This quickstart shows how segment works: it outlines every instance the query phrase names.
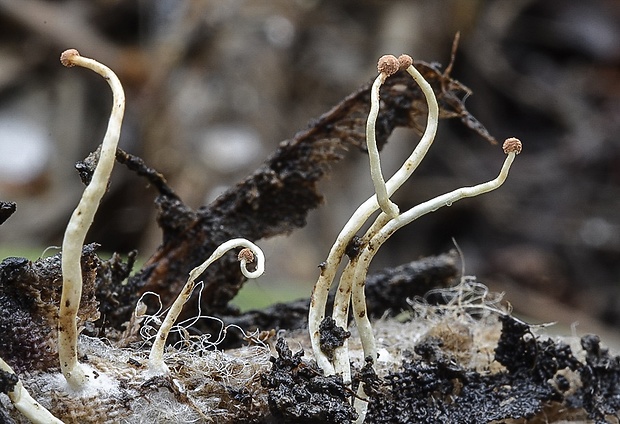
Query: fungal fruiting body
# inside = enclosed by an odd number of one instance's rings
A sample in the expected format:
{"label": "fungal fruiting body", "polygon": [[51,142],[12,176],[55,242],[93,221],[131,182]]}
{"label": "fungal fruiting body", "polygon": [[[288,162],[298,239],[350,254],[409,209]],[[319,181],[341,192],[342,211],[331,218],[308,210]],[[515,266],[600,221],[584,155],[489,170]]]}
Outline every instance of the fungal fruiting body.
{"label": "fungal fruiting body", "polygon": [[[195,280],[215,261],[232,249],[240,247],[242,248],[238,255],[241,270],[244,276],[248,278],[257,278],[264,273],[265,265],[265,258],[261,249],[253,243],[243,238],[235,238],[223,243],[200,265],[196,267],[189,273],[189,277],[181,292],[173,303],[168,312],[158,331],[149,355],[149,373],[155,375],[167,373],[168,369],[163,359],[165,344],[169,333],[172,327],[182,310],[183,306],[187,301],[191,295],[194,288]],[[255,264],[255,269],[251,272],[247,267],[250,263]]]}
{"label": "fungal fruiting body", "polygon": [[[347,341],[335,349],[331,358],[321,349],[319,326],[325,318],[327,298],[339,266],[343,260],[348,246],[353,242],[358,232],[374,213],[379,210],[379,214],[363,235],[356,240],[356,254],[351,257],[341,274],[334,301],[332,316],[337,326],[346,329],[348,325],[349,308],[351,304],[366,359],[377,360],[377,350],[366,308],[364,285],[369,265],[379,249],[394,232],[421,216],[464,198],[476,196],[495,189],[503,184],[516,155],[521,152],[521,142],[515,138],[508,139],[504,144],[504,150],[507,156],[498,176],[491,181],[473,186],[460,188],[432,199],[403,212],[390,198],[411,176],[423,159],[433,142],[437,129],[439,110],[436,98],[431,86],[413,65],[411,57],[402,54],[399,58],[387,55],[380,58],[378,64],[379,73],[372,86],[370,93],[371,105],[366,127],[366,137],[370,163],[370,173],[376,193],[360,205],[339,234],[321,268],[321,273],[312,293],[309,315],[309,333],[314,354],[318,365],[328,374],[341,374],[345,383],[351,383],[350,359],[348,353]],[[427,125],[419,143],[407,159],[391,178],[385,181],[382,173],[375,133],[375,126],[380,106],[380,88],[387,78],[400,70],[408,72],[422,90],[428,106]],[[365,402],[357,400],[355,405],[360,417],[359,422],[363,422],[366,407]],[[357,399],[364,397],[363,385]]]}
{"label": "fungal fruiting body", "polygon": [[89,377],[78,361],[77,352],[77,316],[82,290],[82,273],[80,261],[82,249],[86,235],[92,223],[101,199],[105,193],[114,163],[125,107],[125,98],[122,86],[116,75],[107,67],[94,60],[81,56],[74,48],[61,53],[61,63],[68,67],[79,66],[90,69],[103,77],[110,85],[113,95],[113,105],[107,129],[100,150],[98,162],[93,175],[67,225],[62,246],[62,265],[63,283],[58,326],[58,345],[60,365],[62,372],[70,386],[77,390],[85,385]]}

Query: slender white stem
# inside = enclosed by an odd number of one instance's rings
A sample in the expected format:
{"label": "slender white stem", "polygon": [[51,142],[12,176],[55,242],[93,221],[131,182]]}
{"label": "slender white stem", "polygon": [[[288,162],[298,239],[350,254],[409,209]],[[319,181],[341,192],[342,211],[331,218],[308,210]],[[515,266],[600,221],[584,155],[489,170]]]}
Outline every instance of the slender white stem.
{"label": "slender white stem", "polygon": [[399,188],[408,180],[424,158],[433,143],[437,131],[439,116],[439,107],[433,90],[431,86],[414,66],[410,65],[406,70],[412,77],[421,89],[425,97],[428,108],[428,113],[427,122],[424,134],[414,150],[404,163],[386,183],[388,193],[390,197]]}
{"label": "slender white stem", "polygon": [[[17,410],[21,412],[25,417],[35,424],[62,424],[62,421],[57,418],[50,412],[33,398],[25,388],[19,379],[12,390],[7,393],[11,401]],[[0,357],[0,370],[15,375],[13,369]]]}
{"label": "slender white stem", "polygon": [[[335,325],[344,329],[348,328],[348,316],[353,280],[357,259],[353,258],[346,266],[341,275],[338,289],[335,294],[332,315]],[[351,384],[351,371],[349,362],[348,343],[348,339],[345,339],[343,345],[334,349],[332,361],[334,368],[334,373],[342,375],[343,381],[345,385]]]}
{"label": "slender white stem", "polygon": [[[195,280],[214,262],[232,249],[240,247],[244,248],[239,255],[240,266],[243,274],[248,278],[256,278],[264,273],[265,265],[265,256],[261,249],[253,243],[243,238],[235,238],[221,244],[211,255],[208,259],[189,273],[189,277],[181,292],[176,299],[170,308],[159,329],[149,355],[149,373],[157,375],[166,373],[168,369],[163,359],[165,345],[169,332],[176,321],[193,290]],[[249,271],[246,266],[250,263],[255,263],[256,267],[254,271]],[[247,248],[250,252],[246,251]]]}
{"label": "slender white stem", "polygon": [[387,74],[381,73],[376,78],[371,88],[370,94],[371,106],[367,120],[366,131],[366,138],[370,164],[370,171],[376,194],[378,203],[383,212],[391,217],[396,217],[399,213],[398,206],[390,200],[384,178],[382,173],[379,153],[376,140],[376,134],[375,126],[380,106],[380,88],[387,78]]}
{"label": "slender white stem", "polygon": [[77,316],[82,290],[81,252],[86,235],[92,223],[101,199],[105,193],[114,163],[125,107],[125,98],[122,86],[115,74],[107,67],[91,59],[80,56],[76,50],[66,50],[61,56],[61,61],[66,67],[79,66],[90,69],[105,78],[111,88],[113,95],[113,105],[107,129],[102,143],[98,162],[92,177],[70,219],[65,232],[62,247],[62,269],[63,281],[58,328],[58,345],[60,365],[63,374],[71,387],[78,389],[87,382],[88,377],[77,360]]}

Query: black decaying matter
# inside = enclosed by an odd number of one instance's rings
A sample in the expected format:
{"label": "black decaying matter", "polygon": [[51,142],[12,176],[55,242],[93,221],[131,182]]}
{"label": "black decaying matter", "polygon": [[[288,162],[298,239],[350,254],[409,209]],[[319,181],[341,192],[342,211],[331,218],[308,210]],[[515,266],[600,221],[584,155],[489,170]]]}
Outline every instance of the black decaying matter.
{"label": "black decaying matter", "polygon": [[[617,416],[620,410],[620,357],[611,357],[607,351],[600,348],[598,336],[584,336],[581,343],[587,354],[585,364],[576,359],[568,345],[550,340],[538,340],[533,334],[528,325],[510,316],[501,316],[502,332],[497,345],[495,359],[505,367],[505,371],[494,373],[481,373],[463,368],[441,351],[441,340],[426,339],[414,349],[417,354],[404,361],[399,371],[391,373],[378,383],[376,376],[362,373],[360,379],[370,381],[372,399],[367,417],[368,423],[428,423],[432,422],[453,423],[486,423],[496,421],[530,419],[543,413],[552,421],[553,410],[575,410],[583,408],[588,418],[598,423],[605,423],[609,417]],[[570,382],[560,371],[565,370],[576,371],[581,377],[580,386],[578,381]]]}
{"label": "black decaying matter", "polygon": [[326,316],[319,325],[320,335],[320,340],[321,350],[326,354],[328,358],[333,359],[334,351],[339,347],[343,346],[346,339],[350,337],[351,333],[343,328],[336,325],[335,321],[332,317]]}
{"label": "black decaying matter", "polygon": [[594,335],[586,335],[581,340],[581,346],[586,352],[586,362],[580,369],[580,374],[582,386],[578,391],[576,396],[571,398],[575,406],[582,406],[588,413],[588,417],[598,423],[605,423],[608,416],[613,416],[617,418],[620,410],[620,357],[610,355],[607,349],[601,348],[599,336]]}
{"label": "black decaying matter", "polygon": [[270,411],[279,423],[320,423],[341,424],[350,423],[356,419],[357,415],[350,403],[351,392],[346,388],[340,376],[325,376],[315,363],[302,359],[304,352],[301,350],[293,354],[283,339],[278,339],[276,346],[278,357],[271,357],[272,369],[262,377],[262,385],[269,389],[268,401]]}
{"label": "black decaying matter", "polygon": [[[45,370],[58,367],[58,361],[56,343],[58,306],[62,288],[61,253],[32,262],[24,258],[9,257],[0,262],[0,357],[4,358],[18,373],[35,370]],[[96,255],[97,243],[85,245],[82,252],[82,271],[83,285],[82,296],[78,313],[79,325],[84,326],[92,333],[97,331],[93,324],[100,316],[102,311],[106,311],[122,302],[116,289],[131,271],[131,266],[123,263],[117,254],[107,261],[102,260]],[[99,302],[102,298],[105,306],[101,310]]]}

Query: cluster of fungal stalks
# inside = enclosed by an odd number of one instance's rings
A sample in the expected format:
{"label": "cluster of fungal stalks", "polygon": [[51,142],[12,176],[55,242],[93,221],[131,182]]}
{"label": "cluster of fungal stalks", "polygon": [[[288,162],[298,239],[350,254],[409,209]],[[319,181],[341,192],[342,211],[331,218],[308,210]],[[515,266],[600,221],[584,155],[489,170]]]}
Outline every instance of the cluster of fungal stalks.
{"label": "cluster of fungal stalks", "polygon": [[[321,324],[325,318],[327,298],[339,267],[347,254],[349,260],[341,274],[334,301],[332,315],[335,325],[344,329],[348,328],[349,307],[352,306],[354,320],[357,326],[365,357],[373,363],[377,360],[377,348],[366,309],[364,287],[369,265],[379,249],[397,230],[426,214],[464,198],[476,196],[496,189],[506,180],[510,166],[523,147],[517,138],[508,138],[502,146],[507,156],[498,176],[493,180],[473,186],[460,188],[434,198],[402,212],[390,198],[411,176],[419,165],[433,143],[437,129],[439,110],[436,98],[431,86],[416,69],[410,56],[402,55],[398,58],[388,54],[377,61],[379,74],[371,87],[371,105],[366,128],[366,138],[370,161],[371,176],[376,193],[360,205],[346,224],[338,236],[321,268],[321,273],[313,290],[309,313],[309,334],[316,361],[326,374],[341,374],[346,385],[351,383],[351,372],[347,341],[328,354],[323,351],[321,344]],[[375,125],[380,105],[380,89],[385,80],[400,70],[408,72],[422,90],[428,105],[428,118],[424,134],[413,152],[391,178],[385,181],[381,168],[375,133]],[[367,405],[362,384],[355,401],[359,417],[358,422],[363,422]],[[378,210],[378,215],[364,234],[357,236],[360,230]],[[354,244],[356,249],[350,249]]]}
{"label": "cluster of fungal stalks", "polygon": [[[346,254],[350,258],[341,274],[331,317],[337,326],[346,329],[351,305],[365,355],[373,363],[377,358],[377,349],[366,307],[364,287],[369,265],[379,249],[397,230],[423,215],[466,197],[476,196],[498,188],[505,180],[514,158],[521,150],[521,142],[513,137],[504,142],[504,151],[507,156],[498,176],[491,181],[473,186],[460,188],[420,204],[402,213],[390,197],[407,181],[421,162],[434,140],[437,128],[439,108],[432,88],[414,66],[411,57],[403,55],[398,58],[391,56],[383,56],[378,63],[379,75],[371,88],[371,106],[366,129],[366,136],[375,194],[359,206],[338,236],[321,268],[321,273],[312,294],[309,312],[309,329],[311,342],[317,364],[327,375],[340,374],[346,384],[351,384],[350,360],[346,340],[329,355],[322,350],[320,327],[325,318],[326,301],[339,267]],[[125,106],[125,99],[121,83],[111,70],[98,62],[81,56],[76,50],[66,50],[61,57],[62,65],[86,67],[101,75],[110,85],[113,95],[113,107],[93,176],[68,223],[62,246],[62,264],[63,286],[58,322],[58,347],[60,368],[66,382],[65,393],[77,397],[87,394],[92,396],[110,389],[110,384],[118,385],[113,376],[106,376],[104,371],[78,361],[78,340],[77,313],[82,292],[82,273],[80,261],[84,241],[102,197],[105,193],[114,163]],[[400,70],[408,72],[422,90],[428,105],[428,118],[425,131],[417,146],[398,171],[386,181],[383,176],[375,135],[375,124],[380,106],[379,91],[385,80]],[[195,287],[195,280],[214,262],[231,249],[242,248],[238,255],[242,273],[248,278],[256,278],[264,272],[265,257],[260,248],[246,239],[236,238],[221,244],[207,260],[190,272],[187,282],[162,321],[153,342],[145,369],[141,370],[145,378],[154,378],[171,373],[164,359],[164,349],[168,335]],[[30,396],[9,365],[0,358],[0,371],[7,382],[7,392],[16,409],[34,423],[61,423],[51,413]],[[358,412],[358,422],[364,422],[366,407],[364,388],[361,384],[354,404]],[[362,236],[356,235],[377,211],[377,216]]]}

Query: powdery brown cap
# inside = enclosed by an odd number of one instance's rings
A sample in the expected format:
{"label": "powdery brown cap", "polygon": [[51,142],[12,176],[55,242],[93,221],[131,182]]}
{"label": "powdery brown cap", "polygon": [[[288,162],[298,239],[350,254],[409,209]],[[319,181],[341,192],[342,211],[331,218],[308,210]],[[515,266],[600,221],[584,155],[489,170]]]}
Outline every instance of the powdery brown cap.
{"label": "powdery brown cap", "polygon": [[503,144],[503,150],[505,154],[514,153],[518,154],[521,153],[522,148],[522,144],[520,140],[516,138],[512,137],[507,139],[506,139]]}
{"label": "powdery brown cap", "polygon": [[379,73],[384,74],[387,76],[390,76],[396,73],[400,68],[399,60],[395,56],[391,55],[383,55],[378,61],[377,70],[378,68]]}
{"label": "powdery brown cap", "polygon": [[69,49],[64,51],[61,55],[60,60],[63,66],[67,67],[71,67],[75,66],[75,63],[73,63],[73,58],[77,56],[80,56],[79,52],[75,49]]}
{"label": "powdery brown cap", "polygon": [[238,260],[241,261],[245,260],[246,263],[250,263],[254,262],[255,256],[251,249],[247,248],[243,248],[238,254]]}
{"label": "powdery brown cap", "polygon": [[400,66],[400,70],[405,70],[410,67],[413,63],[413,59],[409,55],[403,54],[398,57],[398,61]]}

